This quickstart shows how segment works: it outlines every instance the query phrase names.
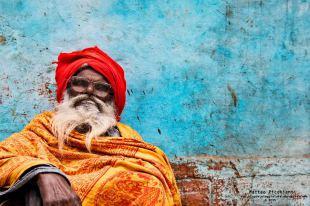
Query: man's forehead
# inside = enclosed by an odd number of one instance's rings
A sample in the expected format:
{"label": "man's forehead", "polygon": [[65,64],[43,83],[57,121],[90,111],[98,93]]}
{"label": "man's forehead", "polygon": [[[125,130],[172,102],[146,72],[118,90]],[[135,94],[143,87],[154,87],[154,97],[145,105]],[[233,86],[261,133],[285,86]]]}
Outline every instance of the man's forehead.
{"label": "man's forehead", "polygon": [[83,65],[74,75],[74,76],[78,76],[88,78],[89,80],[96,81],[102,81],[108,83],[107,77],[106,79],[102,74],[98,72],[90,66],[86,65]]}

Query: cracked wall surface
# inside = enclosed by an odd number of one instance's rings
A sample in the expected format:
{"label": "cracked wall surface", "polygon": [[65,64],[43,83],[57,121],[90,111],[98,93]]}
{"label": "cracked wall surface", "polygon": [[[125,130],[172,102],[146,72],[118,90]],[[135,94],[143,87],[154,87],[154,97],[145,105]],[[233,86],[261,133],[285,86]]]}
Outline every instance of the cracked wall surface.
{"label": "cracked wall surface", "polygon": [[61,51],[70,51],[94,45],[98,45],[118,61],[126,71],[128,83],[128,100],[122,120],[128,123],[138,130],[146,140],[161,147],[170,157],[202,154],[223,155],[252,155],[277,156],[303,154],[309,152],[309,54],[309,2],[304,0],[270,1],[139,1],[101,1],[97,0],[63,1],[38,1],[0,0],[0,52],[1,58],[0,89],[2,90],[0,98],[0,135],[2,139],[19,130],[36,114],[53,107],[55,97],[54,67],[51,63]]}
{"label": "cracked wall surface", "polygon": [[[46,1],[14,0],[0,0],[0,140],[20,130],[37,114],[43,111],[52,109],[55,105],[55,86],[54,73],[55,65],[51,64],[61,51],[69,51],[97,45],[107,52],[124,67],[128,86],[126,106],[121,121],[130,125],[140,133],[145,140],[163,149],[173,161],[185,204],[212,204],[217,201],[222,204],[241,204],[255,203],[256,199],[249,198],[249,187],[257,186],[259,190],[267,185],[271,188],[285,188],[300,192],[309,187],[308,174],[304,172],[308,165],[310,147],[309,140],[309,80],[310,4],[308,0],[228,0],[224,1],[206,0],[177,1],[117,0],[106,1],[96,0],[56,0]],[[204,159],[207,155],[226,156],[232,158],[232,162],[214,162]],[[309,200],[304,199],[291,204],[301,205]],[[232,156],[243,159],[238,163]],[[179,156],[185,157],[186,161],[180,161]]]}
{"label": "cracked wall surface", "polygon": [[211,156],[205,155],[206,156],[178,158],[173,161],[173,166],[182,197],[183,205],[193,205],[197,206],[214,205],[291,205],[310,205],[310,181],[309,174],[310,162],[309,157],[273,158],[261,158],[256,157],[248,158],[226,157]]}

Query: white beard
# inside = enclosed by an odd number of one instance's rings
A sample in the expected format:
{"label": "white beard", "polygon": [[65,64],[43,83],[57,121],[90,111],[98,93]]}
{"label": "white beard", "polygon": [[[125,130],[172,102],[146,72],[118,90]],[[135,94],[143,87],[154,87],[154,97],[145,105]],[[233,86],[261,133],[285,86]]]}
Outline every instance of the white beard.
{"label": "white beard", "polygon": [[66,91],[64,95],[64,100],[56,107],[56,111],[51,121],[51,123],[54,135],[58,138],[59,149],[63,148],[64,141],[68,138],[69,134],[78,126],[83,124],[87,124],[90,126],[90,130],[86,133],[86,137],[85,144],[89,152],[91,151],[91,142],[94,137],[98,137],[99,135],[104,133],[110,128],[116,125],[117,122],[115,116],[115,108],[114,103],[106,103],[97,98],[93,96],[91,100],[88,95],[84,94],[76,96],[71,99]]}

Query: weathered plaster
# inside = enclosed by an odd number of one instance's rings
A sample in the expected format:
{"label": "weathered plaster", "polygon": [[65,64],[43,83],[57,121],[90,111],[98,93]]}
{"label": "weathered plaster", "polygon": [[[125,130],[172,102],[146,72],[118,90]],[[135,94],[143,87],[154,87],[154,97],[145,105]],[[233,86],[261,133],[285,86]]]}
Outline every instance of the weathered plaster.
{"label": "weathered plaster", "polygon": [[173,161],[173,166],[182,197],[183,205],[207,206],[208,205],[288,205],[310,205],[309,174],[310,163],[309,158],[304,157],[296,158],[244,158],[228,157],[224,158],[205,155],[207,156],[178,158]]}
{"label": "weathered plaster", "polygon": [[2,139],[19,130],[36,114],[54,106],[54,67],[51,63],[60,51],[69,51],[94,45],[98,45],[112,56],[125,68],[128,82],[128,100],[122,120],[137,129],[146,140],[159,146],[170,156],[209,154],[247,156],[251,155],[266,156],[289,156],[309,153],[309,43],[310,23],[309,0],[265,1],[261,0],[217,1],[212,0],[200,1],[109,1],[89,0],[67,1],[62,0],[44,1],[14,0],[0,0],[0,116],[0,135]]}

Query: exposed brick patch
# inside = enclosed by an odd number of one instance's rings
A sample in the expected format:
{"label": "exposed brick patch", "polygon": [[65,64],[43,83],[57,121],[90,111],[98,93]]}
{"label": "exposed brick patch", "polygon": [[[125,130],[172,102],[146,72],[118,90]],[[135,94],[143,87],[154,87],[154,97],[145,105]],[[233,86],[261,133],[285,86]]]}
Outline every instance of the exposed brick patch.
{"label": "exposed brick patch", "polygon": [[[240,159],[232,157],[224,157],[205,156],[201,157],[195,157],[181,158],[173,161],[172,166],[174,170],[182,200],[182,204],[186,206],[213,205],[261,205],[307,205],[310,201],[310,194],[306,194],[306,190],[309,186],[309,174],[306,169],[309,165],[309,158],[305,157],[295,158],[263,158],[257,157]],[[287,198],[266,198],[261,195],[253,194],[253,191],[262,191],[268,193],[271,191],[294,191],[291,197]]]}
{"label": "exposed brick patch", "polygon": [[182,196],[182,205],[185,206],[208,206],[210,205],[209,201],[208,196],[209,195],[198,192],[193,192],[189,193],[183,193]]}
{"label": "exposed brick patch", "polygon": [[209,199],[209,195],[207,195],[211,192],[209,191],[210,181],[205,179],[180,179],[178,182],[178,186],[182,195],[182,201],[183,205],[209,205],[210,200]]}
{"label": "exposed brick patch", "polygon": [[178,185],[180,189],[181,192],[186,193],[194,192],[209,193],[209,191],[210,181],[205,179],[182,179],[178,181]]}
{"label": "exposed brick patch", "polygon": [[191,162],[192,163],[184,163],[176,164],[172,163],[172,167],[174,168],[174,173],[177,179],[194,178],[198,177],[197,176],[197,171],[196,164]]}

